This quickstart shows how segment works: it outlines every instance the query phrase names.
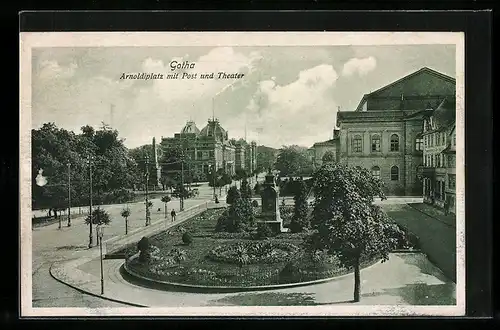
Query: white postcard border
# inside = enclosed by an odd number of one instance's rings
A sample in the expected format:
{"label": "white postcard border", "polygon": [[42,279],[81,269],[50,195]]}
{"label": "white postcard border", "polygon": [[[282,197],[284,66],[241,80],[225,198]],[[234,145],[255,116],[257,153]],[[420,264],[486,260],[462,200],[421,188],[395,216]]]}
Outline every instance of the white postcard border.
{"label": "white postcard border", "polygon": [[[44,33],[20,33],[20,140],[20,229],[21,251],[20,267],[21,302],[20,311],[22,317],[107,316],[303,316],[413,316],[419,315],[440,316],[459,316],[465,314],[465,95],[464,91],[465,63],[464,34],[460,32],[254,32],[48,32]],[[31,49],[40,47],[119,47],[212,46],[278,46],[361,45],[414,45],[416,44],[452,44],[456,46],[456,126],[457,146],[456,156],[457,222],[456,226],[457,260],[456,305],[452,306],[339,306],[247,307],[237,307],[127,308],[32,308],[32,277],[31,170]]]}

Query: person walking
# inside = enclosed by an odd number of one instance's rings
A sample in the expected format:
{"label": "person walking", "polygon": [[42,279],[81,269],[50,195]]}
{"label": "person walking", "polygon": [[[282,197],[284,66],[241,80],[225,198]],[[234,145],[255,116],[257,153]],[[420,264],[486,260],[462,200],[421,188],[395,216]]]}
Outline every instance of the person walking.
{"label": "person walking", "polygon": [[175,222],[176,214],[175,210],[173,208],[171,212],[172,222]]}

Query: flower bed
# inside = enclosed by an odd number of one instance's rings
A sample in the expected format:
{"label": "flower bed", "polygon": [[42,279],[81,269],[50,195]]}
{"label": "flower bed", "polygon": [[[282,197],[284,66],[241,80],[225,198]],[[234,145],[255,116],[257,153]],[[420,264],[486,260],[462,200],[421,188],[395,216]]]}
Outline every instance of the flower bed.
{"label": "flower bed", "polygon": [[[264,286],[305,282],[333,277],[351,272],[351,270],[340,267],[336,259],[325,255],[316,257],[304,252],[301,247],[303,240],[310,233],[282,233],[272,238],[264,240],[256,240],[253,233],[215,233],[214,230],[217,220],[225,209],[210,209],[168,230],[150,237],[150,256],[149,261],[142,262],[135,258],[126,260],[127,266],[132,272],[149,279],[166,282],[192,285],[211,286],[241,287]],[[182,242],[182,236],[185,232],[189,232],[194,239],[188,246]],[[136,243],[126,248],[128,257],[138,252]],[[284,272],[291,262],[295,264],[293,272]]]}
{"label": "flower bed", "polygon": [[273,241],[258,242],[239,242],[235,244],[227,245],[221,245],[210,251],[206,257],[214,261],[226,263],[237,264],[243,263],[248,264],[265,263],[263,264],[278,263],[289,259],[291,254],[298,251],[298,247],[288,242]]}

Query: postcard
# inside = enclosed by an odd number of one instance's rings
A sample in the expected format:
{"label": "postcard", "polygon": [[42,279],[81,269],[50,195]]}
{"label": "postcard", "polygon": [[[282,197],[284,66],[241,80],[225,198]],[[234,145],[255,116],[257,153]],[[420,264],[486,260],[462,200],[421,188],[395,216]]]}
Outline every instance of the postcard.
{"label": "postcard", "polygon": [[20,33],[20,161],[21,317],[122,316],[457,316],[465,314],[464,75],[464,34],[429,32],[91,32]]}

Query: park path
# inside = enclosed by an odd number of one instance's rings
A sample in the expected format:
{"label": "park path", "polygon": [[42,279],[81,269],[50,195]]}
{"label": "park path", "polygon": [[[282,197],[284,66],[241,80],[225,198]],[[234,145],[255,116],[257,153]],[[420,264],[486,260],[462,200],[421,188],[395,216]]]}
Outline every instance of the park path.
{"label": "park path", "polygon": [[[134,285],[123,279],[120,270],[124,260],[108,260],[104,261],[105,291],[103,298],[121,301],[137,306],[158,307],[196,307],[219,306],[270,306],[352,305],[353,285],[353,275],[349,274],[325,283],[300,287],[254,292],[226,293],[196,293],[176,291],[163,291]],[[422,253],[395,253],[390,255],[389,261],[371,266],[362,270],[361,301],[356,305],[455,305],[455,284],[446,278],[438,268],[433,266]],[[100,297],[100,270],[99,259],[90,257],[54,264],[51,271],[54,276],[62,281]]]}

